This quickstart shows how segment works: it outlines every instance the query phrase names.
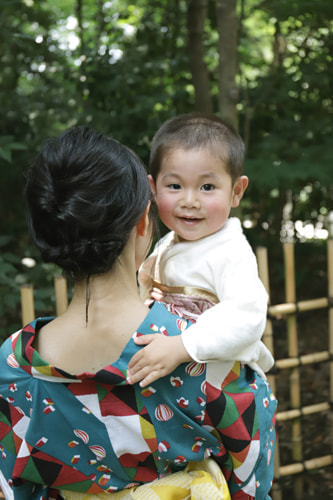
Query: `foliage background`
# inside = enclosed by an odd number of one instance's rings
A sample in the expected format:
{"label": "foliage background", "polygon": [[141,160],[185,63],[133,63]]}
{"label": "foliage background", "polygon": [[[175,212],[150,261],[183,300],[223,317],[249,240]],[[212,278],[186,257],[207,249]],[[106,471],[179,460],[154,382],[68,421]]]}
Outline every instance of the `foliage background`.
{"label": "foliage background", "polygon": [[[333,156],[332,125],[333,105],[333,2],[328,0],[227,0],[223,4],[235,9],[237,26],[237,56],[233,87],[227,92],[220,86],[222,75],[230,70],[220,66],[221,58],[218,47],[221,32],[219,10],[222,1],[202,0],[201,22],[195,26],[189,10],[198,8],[198,0],[111,0],[0,0],[0,112],[0,197],[1,201],[0,260],[0,340],[20,326],[20,283],[34,282],[37,314],[53,313],[54,307],[52,280],[55,269],[43,264],[31,244],[26,230],[23,194],[25,169],[38,150],[43,140],[75,124],[87,124],[111,134],[131,147],[147,162],[151,138],[162,122],[170,116],[204,107],[222,116],[226,111],[223,103],[233,106],[237,117],[237,126],[247,145],[246,174],[251,178],[240,216],[246,223],[246,233],[253,246],[265,245],[269,248],[272,292],[271,303],[284,302],[281,240],[291,238],[296,241],[297,261],[301,263],[296,275],[298,299],[326,296],[325,240],[317,238],[306,244],[307,236],[295,230],[296,220],[320,230],[326,227],[328,214],[333,210],[332,166]],[[25,256],[35,259],[37,265],[29,269],[22,261]],[[206,87],[199,87],[194,77],[198,74],[206,78]],[[231,59],[232,44],[226,40],[224,49]]]}

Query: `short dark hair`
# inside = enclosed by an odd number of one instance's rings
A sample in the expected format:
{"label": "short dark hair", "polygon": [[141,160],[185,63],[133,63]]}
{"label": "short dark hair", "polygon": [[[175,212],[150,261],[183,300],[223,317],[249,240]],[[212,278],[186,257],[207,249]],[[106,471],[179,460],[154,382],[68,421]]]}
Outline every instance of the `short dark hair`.
{"label": "short dark hair", "polygon": [[28,204],[28,222],[30,233],[45,262],[52,262],[60,266],[66,274],[76,280],[95,274],[103,273],[110,270],[126,244],[130,234],[144,212],[151,197],[150,189],[145,166],[134,152],[116,140],[88,127],[74,127],[67,130],[58,137],[45,142],[39,154],[28,170],[26,184],[26,196]]}
{"label": "short dark hair", "polygon": [[199,113],[186,114],[178,115],[164,122],[155,135],[152,142],[149,165],[150,172],[155,182],[159,173],[163,159],[168,152],[177,148],[186,149],[207,149],[222,159],[232,178],[233,182],[242,174],[245,154],[245,148],[243,140],[234,127],[229,123],[214,115]]}

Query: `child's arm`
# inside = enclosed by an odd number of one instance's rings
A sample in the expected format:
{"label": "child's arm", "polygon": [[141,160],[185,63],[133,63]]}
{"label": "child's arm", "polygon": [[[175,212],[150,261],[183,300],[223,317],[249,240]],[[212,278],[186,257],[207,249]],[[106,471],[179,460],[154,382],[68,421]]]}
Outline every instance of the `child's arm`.
{"label": "child's arm", "polygon": [[139,386],[144,387],[169,374],[177,368],[182,363],[187,362],[192,360],[185,348],[180,335],[171,337],[160,334],[151,334],[138,337],[134,340],[136,344],[146,346],[135,354],[131,359],[128,365],[128,376],[127,380],[131,384],[141,381]]}
{"label": "child's arm", "polygon": [[273,358],[269,351],[261,341],[266,322],[267,312],[267,301],[268,297],[264,287],[258,276],[255,257],[251,252],[243,253],[235,251],[223,275],[216,274],[216,290],[220,290],[219,297],[221,302],[205,312],[197,319],[196,323],[185,330],[181,334],[184,345],[191,358],[198,362],[217,361],[240,361],[244,363],[257,363],[264,372],[268,371],[274,363]]}

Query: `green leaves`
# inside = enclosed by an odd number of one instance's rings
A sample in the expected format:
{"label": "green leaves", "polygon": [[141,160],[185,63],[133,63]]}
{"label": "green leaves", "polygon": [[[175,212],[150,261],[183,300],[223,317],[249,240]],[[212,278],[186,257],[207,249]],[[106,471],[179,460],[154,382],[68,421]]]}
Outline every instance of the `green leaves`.
{"label": "green leaves", "polygon": [[9,163],[12,161],[12,152],[15,151],[22,151],[26,150],[26,145],[22,143],[16,142],[15,141],[13,136],[0,136],[0,158],[1,158]]}
{"label": "green leaves", "polygon": [[[0,104],[1,110],[0,145],[0,195],[2,216],[0,234],[16,235],[6,246],[6,259],[1,263],[7,288],[17,275],[42,279],[9,259],[9,254],[22,258],[29,247],[25,219],[24,192],[24,171],[46,137],[54,136],[69,126],[77,124],[88,124],[114,136],[134,149],[147,164],[151,139],[162,122],[175,114],[193,111],[195,106],[194,88],[189,63],[192,48],[188,42],[187,13],[188,3],[183,0],[84,0],[79,11],[77,0],[42,1],[20,0],[0,0]],[[238,3],[239,24],[238,75],[239,96],[238,109],[239,129],[247,144],[246,173],[251,179],[244,201],[244,214],[259,222],[253,231],[254,240],[262,238],[262,221],[269,221],[269,229],[264,234],[279,240],[282,213],[287,191],[293,191],[293,217],[315,217],[320,211],[332,209],[333,64],[332,0],[321,0],[319,9],[317,0],[249,0]],[[204,59],[209,71],[210,92],[216,114],[219,108],[218,65],[216,5],[213,0],[209,3],[204,35]],[[311,188],[311,194],[302,198],[303,190]]]}

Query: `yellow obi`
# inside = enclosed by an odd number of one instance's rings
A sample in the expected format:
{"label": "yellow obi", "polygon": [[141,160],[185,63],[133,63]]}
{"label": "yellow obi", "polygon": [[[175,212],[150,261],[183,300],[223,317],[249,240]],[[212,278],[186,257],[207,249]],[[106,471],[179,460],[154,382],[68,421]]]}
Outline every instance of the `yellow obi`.
{"label": "yellow obi", "polygon": [[219,302],[219,300],[216,295],[212,292],[206,289],[197,287],[187,286],[168,286],[161,283],[155,280],[152,280],[152,284],[154,288],[158,288],[165,294],[177,294],[206,299],[211,301],[215,304]]}
{"label": "yellow obi", "polygon": [[208,459],[201,462],[190,462],[184,471],[180,471],[166,476],[150,483],[113,493],[99,494],[88,494],[61,490],[61,494],[65,500],[104,500],[108,495],[113,500],[206,500],[210,499],[219,500],[231,500],[227,483],[221,470],[213,459]]}

